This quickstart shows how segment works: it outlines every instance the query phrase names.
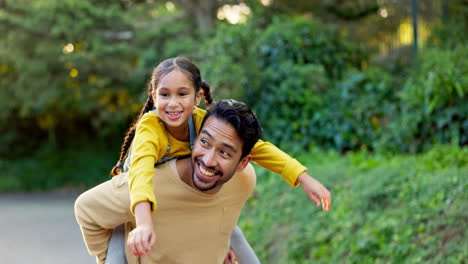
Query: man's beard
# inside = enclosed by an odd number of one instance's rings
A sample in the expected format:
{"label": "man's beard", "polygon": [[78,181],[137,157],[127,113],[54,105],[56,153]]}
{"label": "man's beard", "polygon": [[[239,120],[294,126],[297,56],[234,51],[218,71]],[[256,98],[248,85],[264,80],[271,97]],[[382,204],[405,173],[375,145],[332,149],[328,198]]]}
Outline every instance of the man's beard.
{"label": "man's beard", "polygon": [[[193,184],[198,190],[203,191],[208,191],[218,186],[219,180],[215,182],[212,186],[206,187],[205,188],[198,186],[196,180],[195,182],[197,168],[196,170],[195,166],[199,166],[198,163],[201,163],[202,166],[206,167],[202,160],[200,160],[196,158],[194,163],[192,163],[192,180]],[[214,169],[213,169],[217,174],[218,170]],[[204,182],[201,180],[200,180],[200,181]]]}
{"label": "man's beard", "polygon": [[218,181],[217,181],[211,186],[204,188],[199,187],[196,182],[195,179],[195,173],[193,173],[192,176],[192,181],[195,187],[200,191],[207,191],[213,189],[218,185]]}

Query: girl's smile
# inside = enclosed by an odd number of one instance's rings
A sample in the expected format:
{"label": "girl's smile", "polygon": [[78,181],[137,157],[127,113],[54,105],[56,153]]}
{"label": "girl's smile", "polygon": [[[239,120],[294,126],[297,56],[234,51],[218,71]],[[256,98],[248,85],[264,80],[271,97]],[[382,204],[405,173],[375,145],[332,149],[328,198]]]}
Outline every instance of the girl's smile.
{"label": "girl's smile", "polygon": [[183,112],[181,111],[177,111],[179,112],[166,112],[168,116],[169,119],[171,120],[175,120],[179,119],[182,115]]}

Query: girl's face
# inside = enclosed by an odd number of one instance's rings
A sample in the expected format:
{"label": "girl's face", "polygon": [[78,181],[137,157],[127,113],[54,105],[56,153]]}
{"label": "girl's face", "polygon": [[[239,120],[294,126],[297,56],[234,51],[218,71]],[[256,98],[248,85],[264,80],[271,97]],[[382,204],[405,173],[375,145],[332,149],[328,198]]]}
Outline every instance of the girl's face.
{"label": "girl's face", "polygon": [[184,140],[187,135],[188,137],[188,121],[194,110],[194,106],[199,104],[202,96],[202,89],[197,93],[191,80],[186,77],[186,75],[177,69],[176,69],[160,79],[159,83],[156,84],[156,90],[151,91],[156,106],[158,115],[165,124],[168,131],[171,135],[180,140]]}

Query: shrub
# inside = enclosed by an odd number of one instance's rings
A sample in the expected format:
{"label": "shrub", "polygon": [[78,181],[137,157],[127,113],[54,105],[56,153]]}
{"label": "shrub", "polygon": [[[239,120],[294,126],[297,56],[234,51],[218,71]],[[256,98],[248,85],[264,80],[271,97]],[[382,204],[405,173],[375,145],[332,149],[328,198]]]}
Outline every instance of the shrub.
{"label": "shrub", "polygon": [[423,50],[419,59],[419,65],[412,72],[399,95],[401,102],[401,113],[390,126],[380,143],[383,148],[400,151],[420,151],[434,144],[441,143],[453,143],[465,146],[468,142],[468,106],[467,102],[468,86],[468,79],[467,75],[468,63],[464,58],[468,51],[468,47],[460,46],[452,50],[442,50],[435,48]]}
{"label": "shrub", "polygon": [[296,150],[309,147],[313,138],[314,130],[323,129],[319,127],[314,127],[312,116],[328,105],[324,97],[332,84],[341,78],[346,70],[357,67],[366,57],[362,52],[345,40],[338,30],[332,26],[328,26],[302,18],[283,20],[279,17],[263,32],[255,46],[255,57],[261,71],[259,85],[254,87],[253,94],[246,99],[256,111],[265,129],[265,133],[273,142],[278,143],[294,142]]}
{"label": "shrub", "polygon": [[346,74],[342,81],[338,82],[328,90],[324,97],[322,106],[313,115],[311,119],[311,127],[313,127],[310,138],[326,147],[331,147],[341,152],[349,150],[362,149],[374,149],[375,143],[379,138],[382,133],[385,133],[385,127],[391,118],[396,114],[398,101],[395,95],[395,89],[392,85],[392,80],[390,76],[376,66],[362,71],[351,71]]}
{"label": "shrub", "polygon": [[[426,153],[419,155],[377,156],[362,152],[339,158],[330,155],[328,159],[316,159],[317,153],[307,155],[304,164],[309,165],[313,168],[313,175],[331,189],[332,197],[332,209],[328,212],[323,212],[314,206],[300,187],[292,191],[278,176],[262,170],[257,170],[259,175],[254,197],[249,200],[240,220],[240,225],[262,262],[270,263],[462,263],[468,256],[466,252],[467,204],[467,179],[463,176],[468,173],[467,150],[454,146],[439,146]],[[430,163],[443,152],[445,156],[444,166],[435,168]]]}
{"label": "shrub", "polygon": [[258,85],[258,78],[259,70],[253,50],[256,44],[253,40],[258,33],[257,29],[249,25],[241,24],[231,25],[219,24],[216,29],[214,36],[202,44],[200,51],[200,61],[199,65],[203,78],[207,80],[211,87],[215,98],[224,98],[228,97],[242,100],[252,94],[251,90]]}

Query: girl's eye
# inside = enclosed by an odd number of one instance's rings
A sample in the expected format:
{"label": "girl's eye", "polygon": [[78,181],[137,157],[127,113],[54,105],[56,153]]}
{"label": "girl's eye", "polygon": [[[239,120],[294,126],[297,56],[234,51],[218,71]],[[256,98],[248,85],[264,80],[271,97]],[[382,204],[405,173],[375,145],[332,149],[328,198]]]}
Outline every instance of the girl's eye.
{"label": "girl's eye", "polygon": [[166,93],[161,93],[160,96],[162,97],[166,97],[169,95]]}
{"label": "girl's eye", "polygon": [[185,96],[189,94],[184,92],[183,93],[179,93],[179,96]]}

